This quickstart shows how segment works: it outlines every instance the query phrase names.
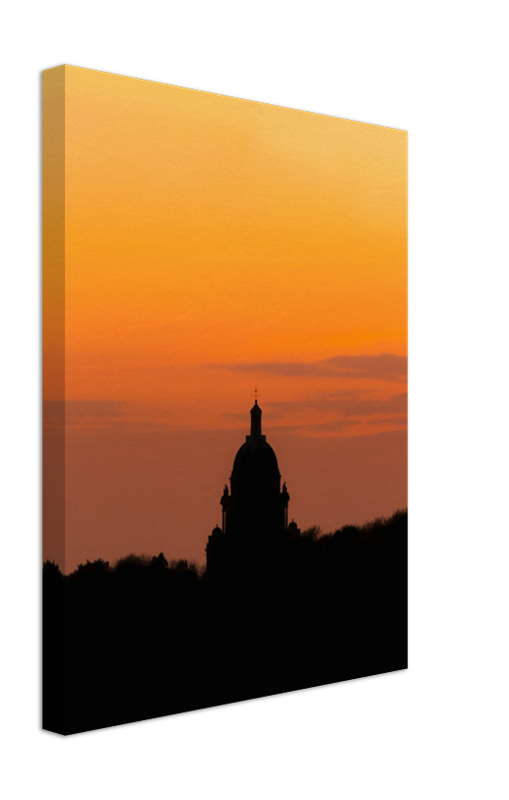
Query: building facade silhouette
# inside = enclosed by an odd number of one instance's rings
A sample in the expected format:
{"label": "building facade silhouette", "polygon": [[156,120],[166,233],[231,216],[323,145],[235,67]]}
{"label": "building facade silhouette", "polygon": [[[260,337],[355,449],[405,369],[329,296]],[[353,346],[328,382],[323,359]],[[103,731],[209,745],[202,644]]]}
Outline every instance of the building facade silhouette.
{"label": "building facade silhouette", "polygon": [[212,575],[235,569],[261,569],[270,556],[275,554],[282,545],[288,534],[298,530],[294,521],[288,525],[288,506],[290,498],[285,482],[281,488],[281,476],[276,455],[262,433],[262,411],[256,399],[251,412],[251,430],[245,441],[236,454],[230,479],[230,488],[226,484],[220,501],[222,508],[222,525],[215,528],[209,537],[206,549],[207,559],[207,574]]}

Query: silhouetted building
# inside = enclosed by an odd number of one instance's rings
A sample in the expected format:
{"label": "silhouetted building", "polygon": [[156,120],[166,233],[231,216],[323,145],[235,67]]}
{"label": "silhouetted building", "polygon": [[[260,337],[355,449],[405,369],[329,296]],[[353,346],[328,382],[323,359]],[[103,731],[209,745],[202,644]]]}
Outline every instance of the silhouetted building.
{"label": "silhouetted building", "polygon": [[[206,550],[207,556],[207,573],[216,572],[225,568],[259,566],[268,555],[275,552],[288,531],[288,503],[290,498],[285,482],[281,489],[281,477],[275,452],[262,433],[261,419],[262,412],[256,399],[251,412],[251,431],[236,455],[230,479],[230,490],[226,484],[220,501],[222,508],[222,528],[216,527],[209,538]],[[299,528],[292,522],[292,533]]]}

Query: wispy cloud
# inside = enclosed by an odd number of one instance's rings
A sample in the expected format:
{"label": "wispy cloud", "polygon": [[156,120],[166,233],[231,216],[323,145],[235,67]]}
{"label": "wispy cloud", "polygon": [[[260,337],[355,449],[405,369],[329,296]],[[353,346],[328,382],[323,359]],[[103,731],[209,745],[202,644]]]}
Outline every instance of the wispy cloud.
{"label": "wispy cloud", "polygon": [[311,424],[306,426],[305,429],[307,432],[326,433],[337,433],[343,431],[359,424],[359,420],[333,420],[329,422]]}
{"label": "wispy cloud", "polygon": [[407,421],[406,416],[396,416],[361,419],[336,419],[324,422],[304,423],[297,425],[275,425],[270,428],[271,433],[276,431],[284,435],[291,434],[297,434],[307,436],[320,436],[324,434],[336,434],[346,432],[355,435],[362,435],[358,432],[363,430],[363,435],[366,435],[366,429],[362,430],[365,424],[371,428],[383,428],[396,426],[402,429],[406,427]]}
{"label": "wispy cloud", "polygon": [[342,355],[310,362],[263,362],[228,364],[216,363],[206,365],[214,368],[245,372],[257,372],[295,377],[305,376],[310,377],[334,376],[346,378],[369,379],[404,382],[407,377],[407,357],[390,354],[379,354],[377,355]]}
{"label": "wispy cloud", "polygon": [[125,419],[129,409],[129,403],[119,401],[69,400],[64,401],[46,400],[43,403],[43,418],[45,428],[59,428],[65,424],[66,428],[85,425],[95,427],[114,424]]}
{"label": "wispy cloud", "polygon": [[66,430],[75,429],[83,429],[89,431],[106,429],[120,431],[127,433],[145,433],[165,431],[169,429],[178,430],[192,429],[191,425],[175,423],[171,416],[171,411],[168,407],[162,408],[154,404],[131,401],[109,400],[68,400],[64,401],[44,401],[44,423],[47,428],[60,428],[65,424]]}
{"label": "wispy cloud", "polygon": [[336,412],[347,418],[371,416],[375,414],[380,415],[391,415],[405,413],[407,409],[407,392],[402,392],[385,398],[373,397],[360,392],[347,391],[343,392],[328,393],[322,396],[312,396],[304,400],[292,401],[278,401],[270,404],[270,410],[280,416],[284,416],[296,411],[315,411],[319,413],[330,412]]}
{"label": "wispy cloud", "polygon": [[[270,430],[312,436],[334,435],[344,432],[354,436],[359,426],[367,425],[371,428],[392,426],[405,427],[407,420],[407,392],[402,392],[384,397],[378,397],[361,389],[321,394],[314,394],[301,400],[274,401],[263,406]],[[223,415],[229,418],[246,422],[246,414],[232,413]]]}
{"label": "wispy cloud", "polygon": [[129,404],[121,401],[101,401],[81,400],[79,401],[65,401],[65,408],[66,424],[75,424],[87,421],[93,422],[98,421],[117,420],[126,416]]}
{"label": "wispy cloud", "polygon": [[380,417],[370,418],[365,420],[366,424],[373,426],[377,426],[384,425],[388,424],[406,426],[407,422],[407,418],[406,414],[402,415],[387,417]]}

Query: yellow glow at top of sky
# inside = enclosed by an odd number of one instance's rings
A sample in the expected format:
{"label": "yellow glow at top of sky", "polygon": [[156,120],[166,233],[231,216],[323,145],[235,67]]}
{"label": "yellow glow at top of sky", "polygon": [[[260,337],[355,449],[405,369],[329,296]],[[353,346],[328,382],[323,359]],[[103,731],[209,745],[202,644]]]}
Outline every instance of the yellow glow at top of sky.
{"label": "yellow glow at top of sky", "polygon": [[90,392],[98,370],[119,363],[123,353],[154,366],[196,364],[212,361],[267,360],[330,356],[342,352],[406,352],[406,132],[75,68],[66,68],[66,362],[69,392],[74,393],[72,374],[88,375]]}
{"label": "yellow glow at top of sky", "polygon": [[[178,215],[175,222],[197,236],[203,223],[220,224],[221,231],[232,223],[232,213],[240,228],[251,227],[253,214],[278,238],[284,238],[278,215],[288,224],[307,213],[312,234],[314,225],[347,225],[342,233],[348,234],[352,225],[377,225],[380,233],[405,235],[406,205],[406,133],[396,130],[178,88],[74,69],[66,77],[66,132],[67,202],[98,225],[103,213],[117,218],[119,228],[125,228],[133,213],[142,213],[144,223],[156,225],[163,222],[168,230],[169,213]],[[115,231],[108,226],[105,237],[115,242]],[[117,213],[118,203],[129,219]]]}

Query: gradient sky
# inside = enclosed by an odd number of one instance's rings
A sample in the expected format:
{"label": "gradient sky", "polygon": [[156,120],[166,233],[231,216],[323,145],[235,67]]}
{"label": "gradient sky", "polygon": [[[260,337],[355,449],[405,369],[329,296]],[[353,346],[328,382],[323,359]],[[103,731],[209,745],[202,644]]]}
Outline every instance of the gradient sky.
{"label": "gradient sky", "polygon": [[[317,523],[328,531],[406,506],[407,199],[407,134],[391,129],[71,67],[60,67],[46,75],[46,110],[53,94],[64,99],[51,105],[55,118],[65,107],[65,126],[51,134],[65,143],[65,489],[66,571],[88,558],[117,558],[131,551],[204,560],[205,539],[220,517],[219,496],[248,427],[255,384],[259,390],[265,434],[275,449],[291,495],[290,513],[302,528]],[[46,321],[63,303],[62,281],[46,282],[44,305]],[[45,271],[61,275],[59,245],[45,238]],[[45,377],[46,408],[63,399],[59,383]],[[45,215],[62,202],[61,191],[45,195]],[[45,557],[53,557],[50,520],[45,528]],[[45,334],[45,372],[53,339]]]}

